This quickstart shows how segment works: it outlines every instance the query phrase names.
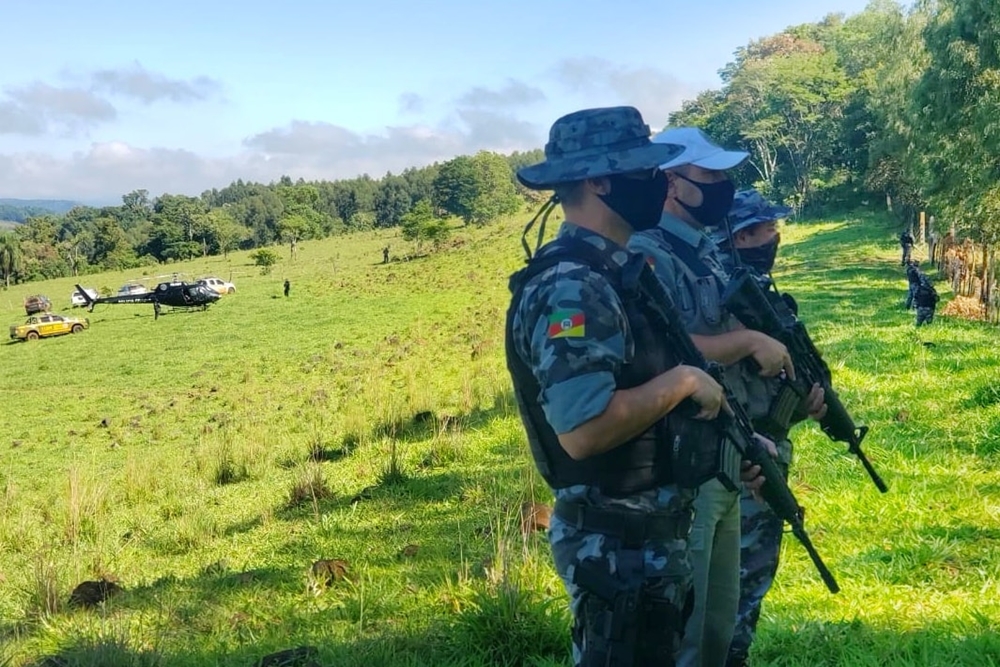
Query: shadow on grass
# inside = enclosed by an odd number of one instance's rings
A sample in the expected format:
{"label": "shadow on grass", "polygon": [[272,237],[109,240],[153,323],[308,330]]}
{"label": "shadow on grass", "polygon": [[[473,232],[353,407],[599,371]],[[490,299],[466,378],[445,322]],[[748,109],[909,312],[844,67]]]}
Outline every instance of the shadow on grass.
{"label": "shadow on grass", "polygon": [[[280,638],[268,638],[251,645],[204,650],[160,648],[136,650],[117,640],[91,641],[78,639],[65,644],[56,652],[41,656],[25,664],[29,667],[202,667],[209,665],[220,667],[361,667],[482,667],[489,665],[504,667],[536,666],[541,667],[569,667],[568,630],[556,629],[561,635],[565,635],[565,648],[555,655],[545,646],[530,649],[523,654],[509,654],[494,660],[484,660],[484,656],[476,651],[462,655],[455,641],[449,639],[451,626],[439,626],[420,634],[404,635],[380,635],[347,642],[331,642],[328,636],[301,633]],[[266,662],[264,657],[296,647],[314,647],[305,659],[286,662]],[[538,629],[524,628],[534,635],[541,634]],[[498,642],[504,642],[502,633],[494,638]],[[0,665],[7,666],[0,654]]]}
{"label": "shadow on grass", "polygon": [[[512,389],[508,389],[494,396],[492,405],[488,407],[477,407],[469,411],[457,414],[443,413],[438,414],[430,411],[421,411],[409,417],[379,422],[371,428],[372,436],[392,438],[400,442],[421,442],[447,432],[458,432],[477,429],[487,425],[495,419],[505,417],[516,413],[517,409]],[[348,442],[344,446],[350,446],[356,443]]]}
{"label": "shadow on grass", "polygon": [[901,586],[925,585],[940,589],[951,587],[972,586],[981,581],[981,570],[989,565],[992,555],[1000,545],[1000,529],[988,528],[966,524],[926,526],[900,536],[891,547],[873,547],[851,559],[877,574],[879,581]]}

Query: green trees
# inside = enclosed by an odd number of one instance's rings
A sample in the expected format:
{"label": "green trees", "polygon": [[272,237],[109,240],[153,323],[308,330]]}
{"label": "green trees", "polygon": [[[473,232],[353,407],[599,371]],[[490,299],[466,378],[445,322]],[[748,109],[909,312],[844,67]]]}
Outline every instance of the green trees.
{"label": "green trees", "polygon": [[461,156],[442,164],[433,184],[433,199],[436,207],[460,218],[467,224],[484,224],[503,215],[515,213],[521,208],[523,200],[519,197],[514,184],[513,174],[510,164],[500,155],[482,150],[474,156]]}
{"label": "green trees", "polygon": [[404,239],[417,242],[418,252],[424,242],[430,242],[436,250],[445,241],[450,233],[450,229],[446,220],[436,216],[430,203],[427,199],[419,201],[412,209],[402,216],[401,223],[401,233]]}

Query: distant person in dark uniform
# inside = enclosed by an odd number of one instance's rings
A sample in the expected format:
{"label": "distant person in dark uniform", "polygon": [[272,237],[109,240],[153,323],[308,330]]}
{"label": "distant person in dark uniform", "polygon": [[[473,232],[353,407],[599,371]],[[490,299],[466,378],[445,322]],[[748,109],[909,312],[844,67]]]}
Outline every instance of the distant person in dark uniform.
{"label": "distant person in dark uniform", "polygon": [[913,246],[915,242],[911,230],[908,228],[900,234],[900,243],[902,250],[902,256],[901,265],[905,265],[909,262]]}
{"label": "distant person in dark uniform", "polygon": [[922,275],[914,297],[916,305],[916,326],[918,327],[922,324],[931,324],[933,319],[939,297],[935,289],[926,275]]}
{"label": "distant person in dark uniform", "polygon": [[908,294],[906,302],[907,311],[913,307],[916,293],[919,286],[922,274],[919,270],[915,261],[911,260],[907,265],[906,272],[908,283]]}
{"label": "distant person in dark uniform", "polygon": [[288,297],[290,293],[290,282],[287,278],[284,282],[284,297]]}
{"label": "distant person in dark uniform", "polygon": [[161,308],[160,304],[158,300],[153,300],[154,314],[154,321],[157,320],[161,313]]}
{"label": "distant person in dark uniform", "polygon": [[386,264],[389,262],[389,253],[390,249],[389,246],[387,246],[383,248],[383,263]]}

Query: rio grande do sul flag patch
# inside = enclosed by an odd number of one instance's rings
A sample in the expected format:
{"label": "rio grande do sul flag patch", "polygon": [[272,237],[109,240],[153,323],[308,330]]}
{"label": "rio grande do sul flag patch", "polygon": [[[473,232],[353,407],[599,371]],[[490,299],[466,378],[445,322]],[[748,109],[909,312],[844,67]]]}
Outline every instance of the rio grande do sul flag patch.
{"label": "rio grande do sul flag patch", "polygon": [[585,314],[579,310],[566,310],[556,312],[549,316],[548,321],[549,322],[548,333],[549,338],[583,337],[585,329]]}

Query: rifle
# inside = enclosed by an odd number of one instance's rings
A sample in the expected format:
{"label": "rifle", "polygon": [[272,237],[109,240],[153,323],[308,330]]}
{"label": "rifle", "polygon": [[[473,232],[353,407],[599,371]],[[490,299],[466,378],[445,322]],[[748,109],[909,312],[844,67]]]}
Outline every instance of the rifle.
{"label": "rifle", "polygon": [[856,425],[833,387],[830,370],[812,341],[805,327],[789,307],[783,295],[775,289],[764,289],[755,275],[745,267],[736,267],[722,297],[725,306],[746,327],[763,333],[781,342],[787,347],[796,371],[797,392],[807,393],[813,384],[818,384],[823,388],[828,412],[820,422],[821,429],[833,442],[847,442],[849,452],[857,457],[880,492],[887,493],[887,486],[875,470],[861,448],[861,444],[868,431],[868,426]]}
{"label": "rifle", "polygon": [[643,264],[637,278],[638,289],[645,294],[649,307],[655,311],[665,325],[663,333],[667,337],[670,346],[680,359],[680,363],[700,368],[710,374],[723,388],[732,414],[721,413],[717,419],[725,435],[745,459],[760,467],[765,480],[761,493],[764,500],[782,520],[788,522],[794,535],[805,549],[828,589],[833,593],[839,592],[839,586],[814,547],[804,526],[804,513],[774,460],[756,437],[750,418],[726,383],[723,369],[719,364],[707,361],[686,331],[673,299],[648,267]]}

